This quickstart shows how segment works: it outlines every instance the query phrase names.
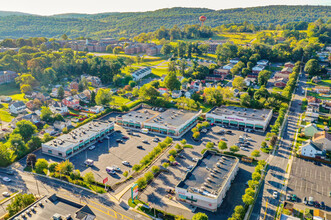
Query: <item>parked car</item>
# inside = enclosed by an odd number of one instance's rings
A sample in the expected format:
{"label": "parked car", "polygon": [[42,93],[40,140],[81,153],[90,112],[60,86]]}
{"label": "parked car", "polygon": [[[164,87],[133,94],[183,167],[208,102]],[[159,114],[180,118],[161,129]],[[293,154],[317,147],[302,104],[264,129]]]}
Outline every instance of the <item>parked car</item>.
{"label": "parked car", "polygon": [[291,199],[291,195],[289,194],[286,195],[286,200],[290,201]]}
{"label": "parked car", "polygon": [[232,134],[232,132],[233,131],[230,130],[226,131],[226,134]]}
{"label": "parked car", "polygon": [[11,182],[11,179],[7,177],[3,177],[3,181],[7,182]]}
{"label": "parked car", "polygon": [[144,148],[140,145],[138,145],[137,147],[138,149],[142,149]]}
{"label": "parked car", "polygon": [[115,171],[120,172],[121,170],[118,166],[114,165],[112,166]]}
{"label": "parked car", "polygon": [[320,206],[319,202],[317,201],[315,201],[314,206],[315,208],[319,208]]}
{"label": "parked car", "polygon": [[225,138],[221,138],[222,141],[227,141],[227,139]]}
{"label": "parked car", "polygon": [[320,208],[325,210],[326,208],[325,203],[322,201],[320,205]]}
{"label": "parked car", "polygon": [[148,144],[149,144],[148,140],[144,140],[141,142]]}
{"label": "parked car", "polygon": [[116,139],[116,142],[119,143],[123,143],[125,142],[121,139]]}
{"label": "parked car", "polygon": [[175,161],[171,163],[172,166],[176,166],[180,164],[176,161]]}
{"label": "parked car", "polygon": [[314,201],[313,197],[309,197],[308,201],[308,205],[313,206],[314,205]]}
{"label": "parked car", "polygon": [[88,166],[93,166],[94,165],[94,161],[90,159],[88,159],[84,161],[84,164]]}
{"label": "parked car", "polygon": [[122,161],[122,164],[126,166],[130,166],[130,163],[127,161]]}
{"label": "parked car", "polygon": [[6,192],[4,192],[1,194],[5,197],[10,197],[10,193]]}
{"label": "parked car", "polygon": [[175,192],[176,191],[172,188],[168,188],[167,187],[166,192],[170,194],[174,194]]}
{"label": "parked car", "polygon": [[121,130],[115,130],[115,132],[120,133],[121,133]]}
{"label": "parked car", "polygon": [[204,128],[204,129],[201,130],[201,133],[207,133],[208,130]]}
{"label": "parked car", "polygon": [[155,138],[154,137],[153,142],[159,142],[160,141],[159,138]]}
{"label": "parked car", "polygon": [[103,143],[103,142],[100,138],[98,141],[99,143]]}
{"label": "parked car", "polygon": [[279,192],[275,191],[273,193],[273,198],[277,199],[276,198],[278,197],[278,193]]}
{"label": "parked car", "polygon": [[9,175],[14,175],[14,171],[12,170],[0,169],[0,173],[3,173]]}
{"label": "parked car", "polygon": [[121,137],[124,139],[129,139],[129,137],[125,136]]}
{"label": "parked car", "polygon": [[190,165],[186,168],[189,169],[191,169],[195,166],[191,165]]}
{"label": "parked car", "polygon": [[293,193],[291,200],[294,202],[298,201],[297,200],[297,196],[294,194]]}
{"label": "parked car", "polygon": [[192,158],[193,161],[197,162],[199,159],[200,158]]}
{"label": "parked car", "polygon": [[304,197],[303,202],[306,206],[307,204],[307,199],[308,198]]}
{"label": "parked car", "polygon": [[89,147],[89,150],[92,150],[96,148],[96,147],[97,146],[93,145]]}

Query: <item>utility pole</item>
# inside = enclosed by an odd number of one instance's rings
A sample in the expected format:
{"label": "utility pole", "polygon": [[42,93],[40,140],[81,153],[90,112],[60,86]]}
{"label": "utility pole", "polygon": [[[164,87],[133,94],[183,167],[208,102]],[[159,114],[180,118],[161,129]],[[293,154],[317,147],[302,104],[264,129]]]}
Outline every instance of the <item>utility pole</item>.
{"label": "utility pole", "polygon": [[[40,199],[40,194],[38,182],[36,177],[35,179],[36,183],[36,185],[39,197]],[[33,163],[31,163],[32,169],[33,171]]]}

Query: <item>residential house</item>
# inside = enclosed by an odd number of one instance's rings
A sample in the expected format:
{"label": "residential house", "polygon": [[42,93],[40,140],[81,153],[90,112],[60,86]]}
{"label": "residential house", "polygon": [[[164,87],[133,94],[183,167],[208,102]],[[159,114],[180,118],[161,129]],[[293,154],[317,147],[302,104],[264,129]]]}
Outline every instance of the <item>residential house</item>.
{"label": "residential house", "polygon": [[310,140],[302,146],[300,147],[301,155],[308,157],[316,158],[317,157],[323,157],[323,150],[320,146],[315,144],[313,141]]}
{"label": "residential house", "polygon": [[15,81],[15,78],[19,75],[16,72],[12,71],[0,71],[0,84],[3,84],[13,82]]}
{"label": "residential house", "polygon": [[196,91],[194,90],[188,90],[190,91],[186,91],[184,94],[186,98],[191,98],[194,93],[196,93]]}
{"label": "residential house", "polygon": [[308,107],[309,106],[319,107],[319,106],[322,101],[322,100],[317,98],[313,96],[307,96]]}
{"label": "residential house", "polygon": [[12,101],[12,98],[9,96],[0,96],[0,101],[3,102],[8,103]]}
{"label": "residential house", "polygon": [[91,100],[92,91],[88,89],[86,89],[83,91],[84,94],[87,98],[87,100]]}
{"label": "residential house", "polygon": [[223,69],[227,70],[231,70],[234,66],[236,64],[230,63],[228,64],[224,66],[223,65]]}
{"label": "residential house", "polygon": [[285,67],[280,71],[283,75],[284,74],[290,75],[293,71],[294,70],[290,67]]}
{"label": "residential house", "polygon": [[61,102],[55,102],[49,106],[50,110],[54,113],[52,114],[61,114],[62,116],[68,114],[69,111],[67,106],[65,105]]}
{"label": "residential house", "polygon": [[32,111],[33,109],[34,111],[35,105],[33,104],[33,100],[28,101],[25,105],[27,106],[25,107]]}
{"label": "residential house", "polygon": [[305,114],[305,121],[309,122],[313,122],[317,120],[319,116],[319,114],[314,107],[312,107],[308,106],[306,111]]}
{"label": "residential house", "polygon": [[104,112],[104,107],[102,106],[93,106],[95,107],[91,107],[90,110],[92,112],[98,114],[102,112],[103,110]]}
{"label": "residential house", "polygon": [[295,64],[291,62],[286,62],[284,65],[284,67],[294,68]]}
{"label": "residential house", "polygon": [[38,114],[34,113],[29,113],[31,114],[21,114],[16,117],[10,122],[11,126],[13,129],[17,127],[16,126],[17,122],[24,120],[32,122],[33,124],[37,124],[40,123],[41,119],[40,121],[40,116]]}
{"label": "residential house", "polygon": [[102,85],[102,83],[100,78],[96,76],[88,76],[87,75],[86,80],[91,83],[93,87],[101,87]]}
{"label": "residential house", "polygon": [[67,97],[62,100],[62,103],[68,107],[72,108],[76,108],[79,107],[79,100],[74,98],[71,96]]}
{"label": "residential house", "polygon": [[269,64],[269,61],[265,59],[264,59],[257,61],[257,65],[261,65],[266,66]]}
{"label": "residential house", "polygon": [[230,74],[230,70],[221,68],[220,68],[213,70],[213,75],[208,75],[206,78],[207,81],[220,81],[224,80],[225,77]]}
{"label": "residential house", "polygon": [[318,129],[316,125],[312,123],[312,124],[307,125],[304,127],[302,132],[303,132],[306,137],[313,137],[316,132],[317,134],[318,130]]}
{"label": "residential house", "polygon": [[263,65],[257,65],[252,68],[252,73],[257,73],[257,74],[263,70],[264,70],[265,66]]}
{"label": "residential house", "polygon": [[330,93],[330,87],[326,86],[316,86],[313,88],[313,92],[314,91],[317,93],[326,93],[326,94]]}
{"label": "residential house", "polygon": [[166,88],[159,88],[158,91],[161,95],[165,95],[163,94],[168,93],[168,89]]}
{"label": "residential house", "polygon": [[199,80],[195,80],[193,81],[192,81],[190,85],[190,89],[197,90],[195,91],[199,91],[203,90],[203,86],[201,81]]}
{"label": "residential house", "polygon": [[317,83],[321,82],[321,77],[319,76],[315,76],[313,77],[312,78],[312,82]]}
{"label": "residential house", "polygon": [[55,135],[56,133],[55,128],[53,126],[49,126],[49,127],[45,129],[45,133],[47,133],[51,135]]}
{"label": "residential house", "polygon": [[289,74],[284,73],[280,72],[276,72],[274,76],[274,80],[275,78],[276,80],[281,78],[287,81],[289,80]]}
{"label": "residential house", "polygon": [[64,129],[62,128],[68,127],[66,128],[71,127],[72,127],[72,125],[71,120],[67,119],[64,121],[55,121],[53,124],[54,128],[61,131]]}
{"label": "residential house", "polygon": [[70,89],[73,89],[78,91],[79,84],[78,83],[74,81],[75,82],[71,82],[70,85]]}
{"label": "residential house", "polygon": [[58,88],[52,88],[52,92],[51,92],[50,96],[56,98],[58,95]]}
{"label": "residential house", "polygon": [[24,112],[26,108],[26,106],[23,101],[17,101],[9,105],[9,109],[11,113],[16,114],[18,114]]}
{"label": "residential house", "polygon": [[229,62],[233,64],[237,64],[240,60],[239,58],[233,58],[232,60],[231,58]]}
{"label": "residential house", "polygon": [[179,90],[176,90],[172,91],[172,98],[176,99],[181,97],[182,96],[182,92]]}
{"label": "residential house", "polygon": [[158,45],[156,46],[150,47],[146,49],[146,54],[150,56],[152,56],[159,55],[161,51],[162,47],[162,45]]}
{"label": "residential house", "polygon": [[76,95],[75,94],[74,98],[79,100],[80,101],[85,103],[89,103],[89,101],[85,94],[84,93],[80,93]]}
{"label": "residential house", "polygon": [[142,68],[136,71],[131,74],[134,80],[137,81],[150,74],[151,74],[151,68],[149,67],[145,67],[147,68]]}
{"label": "residential house", "polygon": [[287,82],[288,81],[283,78],[279,78],[275,80],[274,85],[276,87],[280,88],[284,88],[286,86]]}
{"label": "residential house", "polygon": [[320,131],[322,132],[315,133],[315,134],[312,139],[314,143],[320,144],[323,145],[323,149],[328,150],[326,151],[331,151],[331,134],[325,131]]}

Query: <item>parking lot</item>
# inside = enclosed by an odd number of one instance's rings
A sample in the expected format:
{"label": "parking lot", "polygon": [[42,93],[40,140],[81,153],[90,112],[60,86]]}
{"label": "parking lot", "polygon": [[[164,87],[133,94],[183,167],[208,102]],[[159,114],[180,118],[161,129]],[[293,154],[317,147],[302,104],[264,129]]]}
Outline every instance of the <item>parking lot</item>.
{"label": "parking lot", "polygon": [[292,165],[291,176],[289,180],[288,193],[296,194],[298,198],[298,202],[302,202],[305,196],[308,200],[308,197],[313,196],[314,200],[320,203],[323,201],[330,212],[331,208],[331,200],[329,194],[331,191],[331,165],[329,165],[318,163],[317,166],[314,162],[299,158],[295,158]]}
{"label": "parking lot", "polygon": [[[196,212],[203,212],[207,214],[210,219],[226,219],[230,217],[236,205],[242,204],[242,196],[245,192],[246,187],[246,182],[251,179],[251,173],[254,172],[254,166],[250,164],[239,163],[239,171],[228,192],[221,206],[216,213],[204,211],[197,208],[194,213],[188,204],[185,209],[182,204],[173,199],[168,198],[175,196],[170,194],[165,191],[169,188],[174,188],[186,173],[187,167],[196,163],[192,158],[200,158],[201,156],[200,151],[206,147],[201,143],[195,145],[193,149],[189,148],[184,149],[180,154],[182,156],[175,158],[179,165],[169,167],[167,173],[163,172],[156,178],[153,181],[143,192],[140,196],[140,199],[148,202],[160,209],[167,211],[168,210],[177,215],[184,215],[185,218],[191,219]],[[167,158],[163,157],[161,162],[167,162]]]}
{"label": "parking lot", "polygon": [[[208,142],[213,142],[216,144],[216,148],[218,143],[222,138],[226,143],[227,143],[228,151],[231,146],[236,145],[239,141],[240,136],[242,137],[246,134],[249,140],[250,139],[252,140],[247,142],[250,144],[247,146],[245,150],[240,149],[239,154],[247,155],[247,156],[251,157],[251,152],[256,149],[260,150],[261,146],[261,144],[264,140],[265,139],[265,135],[264,134],[256,133],[250,133],[240,130],[229,128],[223,128],[219,126],[212,126],[210,130],[205,134],[201,133],[201,138],[203,146],[204,145]],[[268,156],[268,154],[264,153],[261,150],[261,157],[258,159],[263,159],[265,160]],[[220,130],[224,130],[225,132],[230,131],[233,133],[229,134],[217,134]]]}

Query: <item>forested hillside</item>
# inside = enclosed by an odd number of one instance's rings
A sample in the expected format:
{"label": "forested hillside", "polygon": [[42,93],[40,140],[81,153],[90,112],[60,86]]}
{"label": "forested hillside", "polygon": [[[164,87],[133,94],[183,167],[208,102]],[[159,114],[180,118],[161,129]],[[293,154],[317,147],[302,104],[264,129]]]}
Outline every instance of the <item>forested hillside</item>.
{"label": "forested hillside", "polygon": [[114,37],[131,37],[143,32],[149,32],[154,31],[161,26],[169,28],[176,24],[181,28],[186,24],[197,24],[199,15],[205,15],[207,18],[206,25],[214,27],[230,23],[240,23],[247,21],[255,25],[266,26],[273,24],[275,25],[298,21],[304,21],[311,22],[320,18],[327,20],[331,18],[331,6],[267,6],[265,7],[241,8],[215,11],[210,9],[200,8],[178,8],[164,9],[148,12],[122,13],[106,13],[87,15],[89,14],[66,14],[50,16],[45,16],[25,15],[21,16],[13,15],[0,17],[0,38],[38,37],[42,36],[47,37],[58,37],[65,33],[70,37],[73,38],[82,36],[96,38],[109,36]]}

